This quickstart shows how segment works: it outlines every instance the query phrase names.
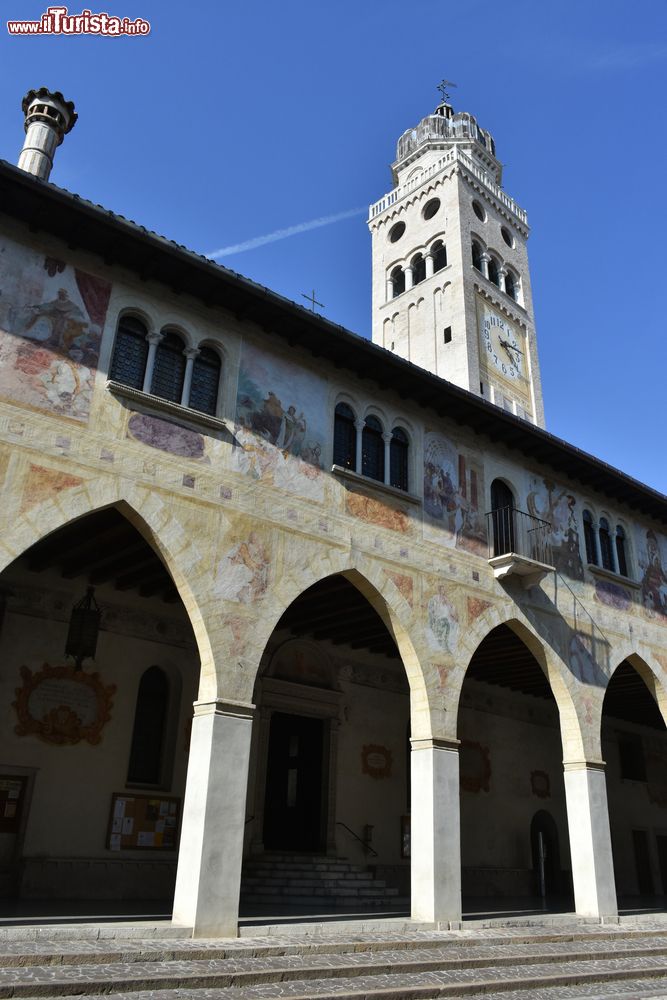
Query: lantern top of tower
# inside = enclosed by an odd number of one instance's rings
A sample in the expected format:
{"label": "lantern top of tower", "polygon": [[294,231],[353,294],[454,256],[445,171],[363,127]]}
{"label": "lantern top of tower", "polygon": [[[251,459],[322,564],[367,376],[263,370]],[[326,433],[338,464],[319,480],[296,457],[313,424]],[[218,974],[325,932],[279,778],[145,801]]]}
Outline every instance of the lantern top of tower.
{"label": "lantern top of tower", "polygon": [[426,144],[430,145],[455,142],[468,144],[476,142],[495,162],[495,142],[490,132],[480,127],[475,117],[467,112],[455,112],[453,106],[447,100],[443,100],[436,108],[434,112],[421,120],[418,125],[405,131],[398,140],[395,169],[400,163],[402,167],[406,159],[414,159]]}

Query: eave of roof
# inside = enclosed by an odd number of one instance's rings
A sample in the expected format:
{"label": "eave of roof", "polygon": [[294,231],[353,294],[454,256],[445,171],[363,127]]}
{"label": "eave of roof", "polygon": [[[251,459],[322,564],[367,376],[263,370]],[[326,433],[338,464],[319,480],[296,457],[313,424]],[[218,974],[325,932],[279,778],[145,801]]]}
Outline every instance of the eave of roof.
{"label": "eave of roof", "polygon": [[256,323],[267,332],[351,372],[437,413],[552,469],[557,475],[566,477],[667,525],[667,497],[559,438],[438,377],[260,285],[137,224],[0,160],[0,204],[2,212],[26,224],[33,232],[44,231],[65,241],[70,248],[96,253],[106,264],[123,266],[145,280],[155,279],[178,293],[188,293],[211,307],[223,307],[239,319]]}

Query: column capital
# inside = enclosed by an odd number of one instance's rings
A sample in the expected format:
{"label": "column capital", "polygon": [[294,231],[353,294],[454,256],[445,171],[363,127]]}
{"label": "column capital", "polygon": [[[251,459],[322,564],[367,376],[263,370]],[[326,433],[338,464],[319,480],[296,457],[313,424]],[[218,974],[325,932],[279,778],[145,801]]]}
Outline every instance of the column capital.
{"label": "column capital", "polygon": [[564,771],[574,771],[585,770],[606,771],[606,762],[600,759],[594,760],[587,760],[566,761],[562,762]]}
{"label": "column capital", "polygon": [[256,706],[251,703],[217,700],[211,701],[198,701],[194,702],[194,718],[212,715],[224,716],[252,720],[254,716]]}
{"label": "column capital", "polygon": [[480,260],[485,261],[486,263],[490,262],[492,258],[490,254],[486,251],[482,251],[480,255]]}
{"label": "column capital", "polygon": [[164,338],[164,333],[156,331],[152,331],[146,335],[146,339],[149,344],[153,344],[158,345]]}
{"label": "column capital", "polygon": [[187,347],[183,350],[183,354],[187,360],[194,360],[201,353],[199,347]]}
{"label": "column capital", "polygon": [[459,739],[449,739],[431,737],[423,739],[410,739],[412,751],[431,749],[444,750],[458,752],[461,742]]}

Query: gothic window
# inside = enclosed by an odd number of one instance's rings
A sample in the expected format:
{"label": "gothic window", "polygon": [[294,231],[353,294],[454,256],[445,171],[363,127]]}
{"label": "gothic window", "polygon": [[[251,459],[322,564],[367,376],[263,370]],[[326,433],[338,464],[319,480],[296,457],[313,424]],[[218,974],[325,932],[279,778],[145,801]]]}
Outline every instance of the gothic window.
{"label": "gothic window", "polygon": [[424,257],[420,254],[418,254],[413,259],[411,263],[413,275],[413,284],[416,284],[424,280],[426,276],[426,265]]}
{"label": "gothic window", "polygon": [[491,500],[493,535],[493,547],[494,557],[515,551],[515,505],[512,490],[502,480],[496,479],[491,483]]}
{"label": "gothic window", "polygon": [[616,531],[616,550],[618,570],[619,574],[628,578],[627,554],[626,549],[626,537],[625,532],[622,526],[618,524]]}
{"label": "gothic window", "polygon": [[355,415],[350,406],[345,403],[338,403],[335,409],[334,422],[334,439],[333,458],[334,464],[350,469],[355,470],[356,464],[356,445],[357,433],[355,425]]}
{"label": "gothic window", "polygon": [[184,344],[180,336],[172,332],[166,332],[157,347],[151,386],[151,393],[156,396],[177,403],[181,402],[186,362],[184,352]]}
{"label": "gothic window", "polygon": [[510,297],[516,301],[517,297],[517,289],[515,279],[511,272],[507,271],[505,278],[505,288],[506,292]]}
{"label": "gothic window", "polygon": [[188,404],[191,408],[210,415],[216,414],[221,371],[221,361],[217,352],[208,347],[202,347],[194,362]]}
{"label": "gothic window", "polygon": [[116,337],[110,371],[110,378],[127,386],[141,390],[143,386],[148,351],[147,330],[141,321],[131,316],[124,316],[120,319]]}
{"label": "gothic window", "polygon": [[614,563],[611,536],[607,519],[603,517],[600,518],[598,535],[599,537],[601,562],[604,569],[614,571]]}
{"label": "gothic window", "polygon": [[384,482],[384,445],[382,425],[378,419],[371,415],[366,418],[362,434],[362,474],[380,482]]}
{"label": "gothic window", "polygon": [[140,682],[137,697],[127,777],[127,784],[159,785],[163,778],[162,769],[169,697],[169,684],[166,674],[157,665],[145,670]]}
{"label": "gothic window", "polygon": [[392,297],[396,297],[405,291],[405,273],[401,267],[395,267],[391,273],[392,291]]}
{"label": "gothic window", "polygon": [[497,261],[491,256],[488,262],[488,274],[489,280],[499,287],[499,274]]}
{"label": "gothic window", "polygon": [[583,517],[584,537],[586,552],[586,558],[588,563],[594,565],[598,564],[596,540],[592,513],[588,510],[583,510]]}
{"label": "gothic window", "polygon": [[400,428],[395,428],[392,434],[390,445],[390,485],[399,489],[406,491],[408,490],[408,450],[409,444],[407,434]]}
{"label": "gothic window", "polygon": [[447,266],[447,258],[446,247],[442,241],[437,241],[432,247],[431,252],[433,260],[433,269],[435,273]]}
{"label": "gothic window", "polygon": [[481,253],[482,253],[480,245],[475,241],[473,241],[472,246],[472,263],[475,268],[481,272],[482,268]]}

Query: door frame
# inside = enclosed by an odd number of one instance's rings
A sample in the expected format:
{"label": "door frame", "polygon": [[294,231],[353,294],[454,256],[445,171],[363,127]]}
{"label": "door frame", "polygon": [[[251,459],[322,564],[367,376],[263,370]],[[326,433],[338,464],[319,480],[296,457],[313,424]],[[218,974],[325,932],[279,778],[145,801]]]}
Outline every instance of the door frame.
{"label": "door frame", "polygon": [[325,854],[335,855],[337,759],[339,732],[343,714],[343,692],[303,685],[270,677],[263,677],[261,684],[261,691],[257,701],[257,731],[254,743],[254,752],[256,764],[253,811],[251,819],[247,821],[247,852],[255,854],[264,852],[263,836],[269,742],[271,718],[274,712],[321,719],[329,723],[325,728],[322,769],[323,776],[322,815],[321,828]]}

